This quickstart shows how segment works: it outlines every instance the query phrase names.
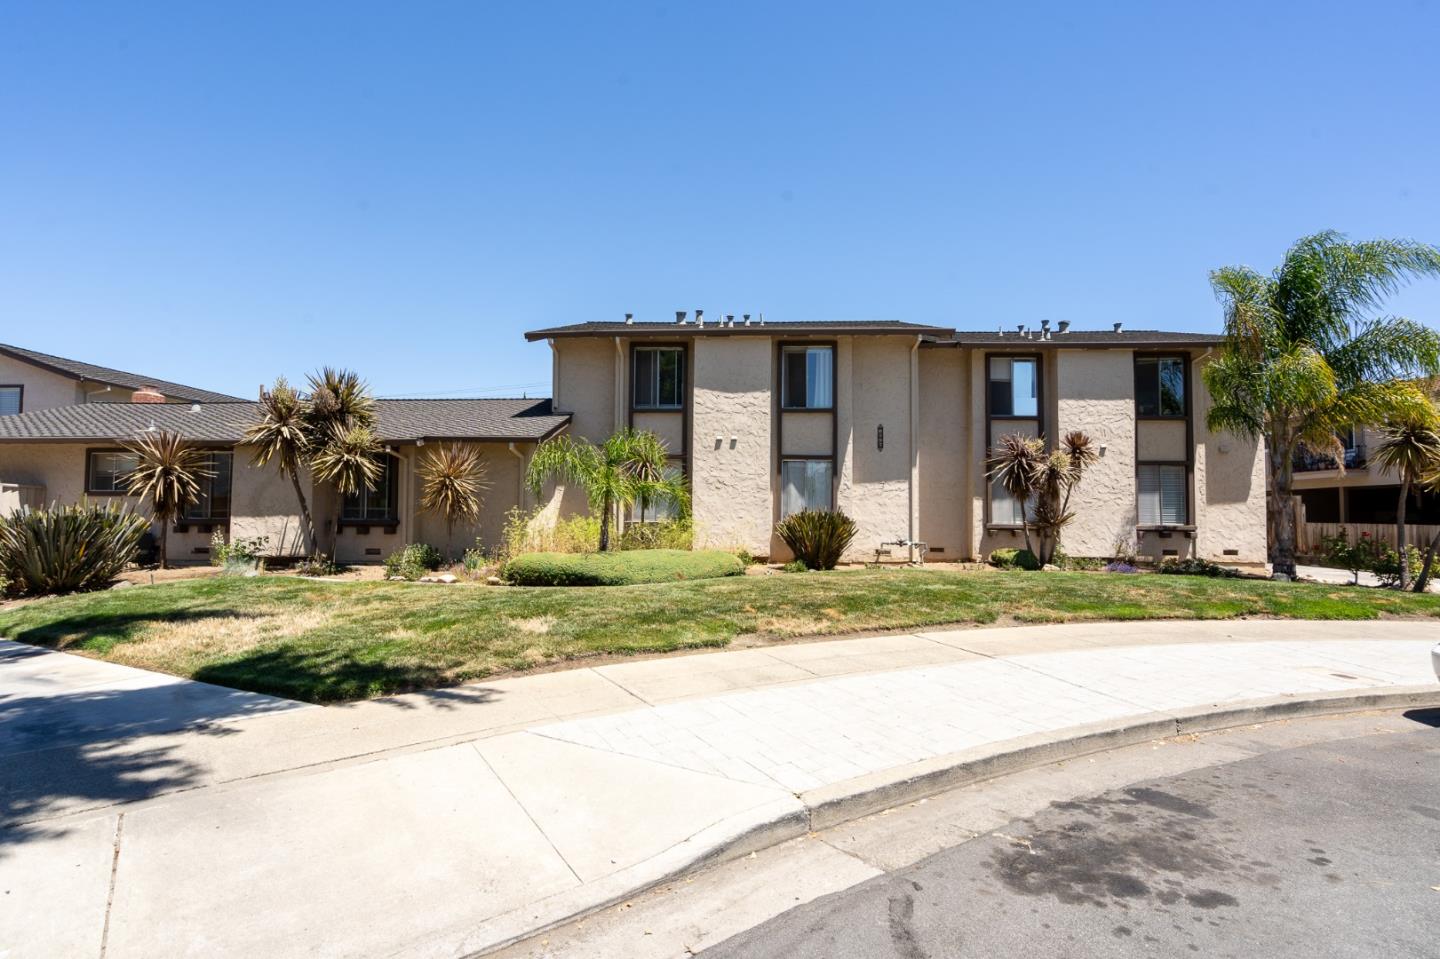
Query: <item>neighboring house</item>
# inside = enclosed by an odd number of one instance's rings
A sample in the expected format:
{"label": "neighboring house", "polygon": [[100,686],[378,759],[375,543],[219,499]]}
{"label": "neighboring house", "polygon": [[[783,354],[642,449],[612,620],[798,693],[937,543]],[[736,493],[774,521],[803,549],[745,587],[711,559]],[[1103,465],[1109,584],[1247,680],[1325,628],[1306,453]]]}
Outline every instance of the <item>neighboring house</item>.
{"label": "neighboring house", "polygon": [[[303,549],[298,509],[292,486],[273,466],[261,469],[251,465],[252,450],[239,443],[246,428],[257,419],[257,403],[235,401],[181,405],[141,403],[80,405],[31,411],[0,418],[0,513],[20,506],[125,496],[122,477],[134,460],[118,444],[152,429],[171,430],[212,451],[211,478],[204,481],[203,496],[176,525],[168,541],[171,560],[205,562],[213,531],[222,530],[228,538],[267,537],[271,555],[295,555]],[[329,487],[303,482],[322,547],[343,562],[376,562],[408,542],[427,542],[444,547],[446,532],[444,518],[420,512],[415,468],[425,444],[456,439],[480,446],[485,455],[488,487],[479,524],[457,527],[453,536],[457,552],[481,538],[487,545],[498,542],[508,509],[526,505],[522,480],[526,461],[538,442],[566,427],[570,417],[552,413],[549,400],[520,399],[378,400],[378,434],[385,446],[387,468],[382,481],[367,494],[340,499]]]}
{"label": "neighboring house", "polygon": [[[1400,485],[1395,473],[1372,464],[1371,456],[1383,437],[1374,428],[1360,427],[1349,430],[1337,437],[1344,446],[1343,458],[1337,458],[1329,452],[1319,453],[1303,450],[1295,457],[1292,487],[1304,506],[1304,520],[1310,524],[1337,524],[1383,527],[1377,531],[1393,542],[1393,527],[1396,522]],[[1407,509],[1407,524],[1425,526],[1440,526],[1440,495],[1413,490]],[[1319,538],[1302,529],[1301,548],[1319,548]]]}
{"label": "neighboring house", "polygon": [[[860,526],[850,558],[874,559],[884,543],[907,539],[927,542],[932,560],[982,560],[992,549],[1023,544],[1018,505],[986,479],[986,455],[991,443],[1004,433],[1043,434],[1051,443],[1070,430],[1086,431],[1102,452],[1069,504],[1077,517],[1064,534],[1064,548],[1072,555],[1109,556],[1127,542],[1152,559],[1194,556],[1258,565],[1266,560],[1264,460],[1255,442],[1204,428],[1209,401],[1198,372],[1222,340],[1218,335],[1139,331],[1072,332],[1067,325],[1008,333],[958,333],[949,328],[900,322],[772,323],[704,320],[697,310],[696,321],[587,323],[531,331],[526,338],[551,344],[555,410],[573,416],[572,432],[596,442],[625,425],[656,431],[670,444],[673,468],[689,476],[698,542],[781,559],[788,554],[773,532],[775,522],[800,508],[841,508]],[[562,492],[564,509],[584,509],[579,491]],[[889,558],[907,559],[910,551],[891,545]]]}
{"label": "neighboring house", "polygon": [[93,403],[132,403],[234,402],[240,398],[8,345],[0,344],[0,416],[53,408]]}

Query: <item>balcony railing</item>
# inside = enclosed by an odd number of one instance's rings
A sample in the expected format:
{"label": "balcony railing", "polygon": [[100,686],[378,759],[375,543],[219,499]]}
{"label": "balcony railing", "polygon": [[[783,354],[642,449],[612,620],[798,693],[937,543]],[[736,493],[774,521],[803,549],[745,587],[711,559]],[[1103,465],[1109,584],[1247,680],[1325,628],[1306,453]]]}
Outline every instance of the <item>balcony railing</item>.
{"label": "balcony railing", "polygon": [[[1339,465],[1336,457],[1328,453],[1318,453],[1301,446],[1297,452],[1293,461],[1293,468],[1297,472],[1336,470]],[[1366,450],[1362,444],[1344,450],[1343,463],[1345,470],[1362,469],[1366,464]]]}

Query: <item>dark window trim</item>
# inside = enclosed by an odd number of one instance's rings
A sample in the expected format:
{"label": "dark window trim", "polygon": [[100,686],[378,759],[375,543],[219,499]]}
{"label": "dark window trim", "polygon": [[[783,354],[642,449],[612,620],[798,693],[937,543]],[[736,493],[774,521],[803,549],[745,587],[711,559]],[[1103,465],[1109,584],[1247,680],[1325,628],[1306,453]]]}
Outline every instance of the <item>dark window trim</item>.
{"label": "dark window trim", "polygon": [[[1046,427],[1047,399],[1045,385],[1045,370],[1043,354],[1036,352],[1016,352],[999,350],[981,352],[984,377],[985,446],[982,460],[983,516],[985,530],[1023,530],[1025,525],[994,523],[991,512],[991,480],[989,476],[988,462],[993,448],[994,435],[993,426],[995,422],[1034,421],[1037,426],[1037,435],[1048,438]],[[1018,416],[991,413],[991,395],[990,358],[1002,356],[1011,359],[1033,359],[1036,363],[1037,413],[1033,416]]]}
{"label": "dark window trim", "polygon": [[24,412],[24,398],[25,388],[24,384],[0,384],[0,390],[15,389],[19,390],[19,403],[16,415]]}
{"label": "dark window trim", "polygon": [[[788,462],[828,462],[831,467],[831,475],[828,510],[832,511],[836,509],[837,492],[836,488],[838,463],[837,458],[833,455],[798,455],[792,454],[779,457],[780,466],[776,473],[783,478],[783,465]],[[780,501],[778,508],[783,515],[783,503],[784,489],[782,484],[779,489]]]}
{"label": "dark window trim", "polygon": [[[1195,530],[1194,468],[1190,460],[1137,460],[1135,466],[1135,490],[1137,513],[1137,531],[1147,531],[1154,532]],[[1146,466],[1179,466],[1184,470],[1185,476],[1186,508],[1186,522],[1178,524],[1138,524],[1138,501],[1139,489],[1138,478],[1140,469]]]}
{"label": "dark window trim", "polygon": [[[796,412],[835,413],[838,396],[838,343],[826,341],[798,342],[791,341],[780,344],[780,348],[778,366],[780,411],[785,412]],[[786,352],[813,348],[829,349],[831,355],[832,377],[832,390],[831,403],[827,406],[790,406],[785,404],[785,379],[784,358]]]}
{"label": "dark window trim", "polygon": [[[682,412],[686,409],[689,389],[688,349],[685,343],[632,343],[630,349],[630,368],[627,383],[631,412]],[[682,381],[680,385],[681,398],[679,405],[637,405],[634,401],[636,358],[639,352],[644,351],[657,353],[668,350],[679,352]],[[659,395],[657,382],[657,401]],[[658,378],[658,364],[656,370]]]}
{"label": "dark window trim", "polygon": [[133,496],[138,495],[127,490],[103,490],[95,489],[93,483],[92,454],[99,453],[130,453],[130,451],[118,446],[109,446],[105,447],[85,447],[84,462],[85,494],[89,496]]}
{"label": "dark window trim", "polygon": [[[668,458],[679,460],[683,477],[688,481],[690,477],[690,458],[693,376],[693,354],[686,342],[668,341],[632,343],[628,352],[629,368],[624,371],[623,381],[626,409],[626,426],[634,430],[636,413],[649,414],[678,414],[681,418],[681,442],[679,452],[670,449]],[[684,378],[682,385],[682,404],[678,407],[636,407],[634,403],[634,385],[633,381],[635,352],[641,348],[674,348],[682,351],[682,366]]]}
{"label": "dark window trim", "polygon": [[[1135,417],[1137,421],[1190,421],[1192,412],[1191,361],[1190,355],[1182,352],[1164,351],[1135,351],[1133,355],[1133,365],[1135,373]],[[1139,414],[1138,377],[1139,362],[1142,358],[1159,360],[1174,359],[1181,361],[1183,374],[1183,411],[1178,414]]]}
{"label": "dark window trim", "polygon": [[[233,511],[233,502],[232,508],[224,517],[218,517],[212,514],[205,517],[190,517],[182,514],[177,520],[177,524],[183,524],[205,526],[222,526],[228,527]],[[234,447],[220,446],[199,446],[194,448],[207,453],[227,453],[231,455],[231,498],[233,501],[234,469],[234,460],[235,452]],[[214,481],[211,477],[208,481]]]}
{"label": "dark window trim", "polygon": [[[341,505],[341,517],[338,522],[338,528],[361,526],[376,526],[387,527],[392,531],[399,526],[398,495],[400,464],[399,457],[387,453],[384,457],[387,470],[391,471],[385,516],[368,516],[361,518],[344,518],[345,502],[351,497],[343,495]],[[363,493],[354,495],[363,496]]]}

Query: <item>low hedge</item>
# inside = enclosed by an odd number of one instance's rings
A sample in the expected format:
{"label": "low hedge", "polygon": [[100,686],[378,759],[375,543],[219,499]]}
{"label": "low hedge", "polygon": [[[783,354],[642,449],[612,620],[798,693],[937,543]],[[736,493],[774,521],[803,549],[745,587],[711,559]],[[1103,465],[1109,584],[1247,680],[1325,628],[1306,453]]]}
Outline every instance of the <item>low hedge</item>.
{"label": "low hedge", "polygon": [[739,558],[728,552],[709,550],[699,551],[657,549],[596,553],[524,553],[506,563],[501,576],[512,585],[533,586],[593,586],[626,585],[723,577],[744,574],[744,565]]}

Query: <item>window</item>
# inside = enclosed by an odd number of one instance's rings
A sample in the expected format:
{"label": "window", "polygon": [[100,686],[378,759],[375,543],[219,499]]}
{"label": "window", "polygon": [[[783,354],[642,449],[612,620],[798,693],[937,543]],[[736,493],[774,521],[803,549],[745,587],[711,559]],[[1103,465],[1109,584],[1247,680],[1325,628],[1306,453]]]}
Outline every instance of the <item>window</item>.
{"label": "window", "polygon": [[633,406],[637,409],[680,409],[683,405],[684,353],[681,348],[671,347],[661,348],[644,347],[635,349],[633,365]]}
{"label": "window", "polygon": [[828,346],[818,347],[784,347],[782,354],[782,406],[786,409],[833,409],[834,403],[833,348]]}
{"label": "window", "polygon": [[138,465],[138,458],[133,454],[123,451],[89,451],[88,456],[86,489],[88,493],[109,494],[127,494],[126,478]]}
{"label": "window", "polygon": [[1188,524],[1188,470],[1185,464],[1143,464],[1138,467],[1138,508],[1139,526],[1178,526]]}
{"label": "window", "polygon": [[1185,398],[1185,360],[1181,357],[1151,357],[1142,356],[1136,358],[1136,412],[1139,417],[1183,417],[1186,411]]}
{"label": "window", "polygon": [[1039,413],[1038,392],[1038,378],[1039,360],[1032,357],[1024,358],[991,356],[988,365],[989,381],[990,415],[999,417],[1038,418]]}
{"label": "window", "polygon": [[397,462],[395,458],[387,456],[384,460],[381,474],[374,484],[357,494],[347,495],[344,500],[342,518],[347,521],[366,522],[393,522],[396,516]]}
{"label": "window", "polygon": [[833,508],[832,492],[833,462],[827,460],[784,460],[781,464],[782,493],[781,498],[781,518],[806,510],[829,510]]}
{"label": "window", "polygon": [[182,518],[186,520],[202,522],[229,519],[230,513],[233,466],[233,452],[215,451],[207,454],[208,459],[203,468],[214,475],[199,477],[200,493],[199,499],[187,507]]}
{"label": "window", "polygon": [[1010,494],[998,480],[991,480],[990,524],[1001,526],[1021,526],[1024,520],[1020,502]]}
{"label": "window", "polygon": [[[678,517],[678,511],[671,501],[653,501],[641,504],[637,499],[632,508],[631,523],[656,523],[669,521]],[[672,464],[665,468],[665,478],[673,481],[683,479],[683,470],[677,465]]]}
{"label": "window", "polygon": [[0,416],[9,415],[16,415],[23,411],[23,386],[0,386]]}

